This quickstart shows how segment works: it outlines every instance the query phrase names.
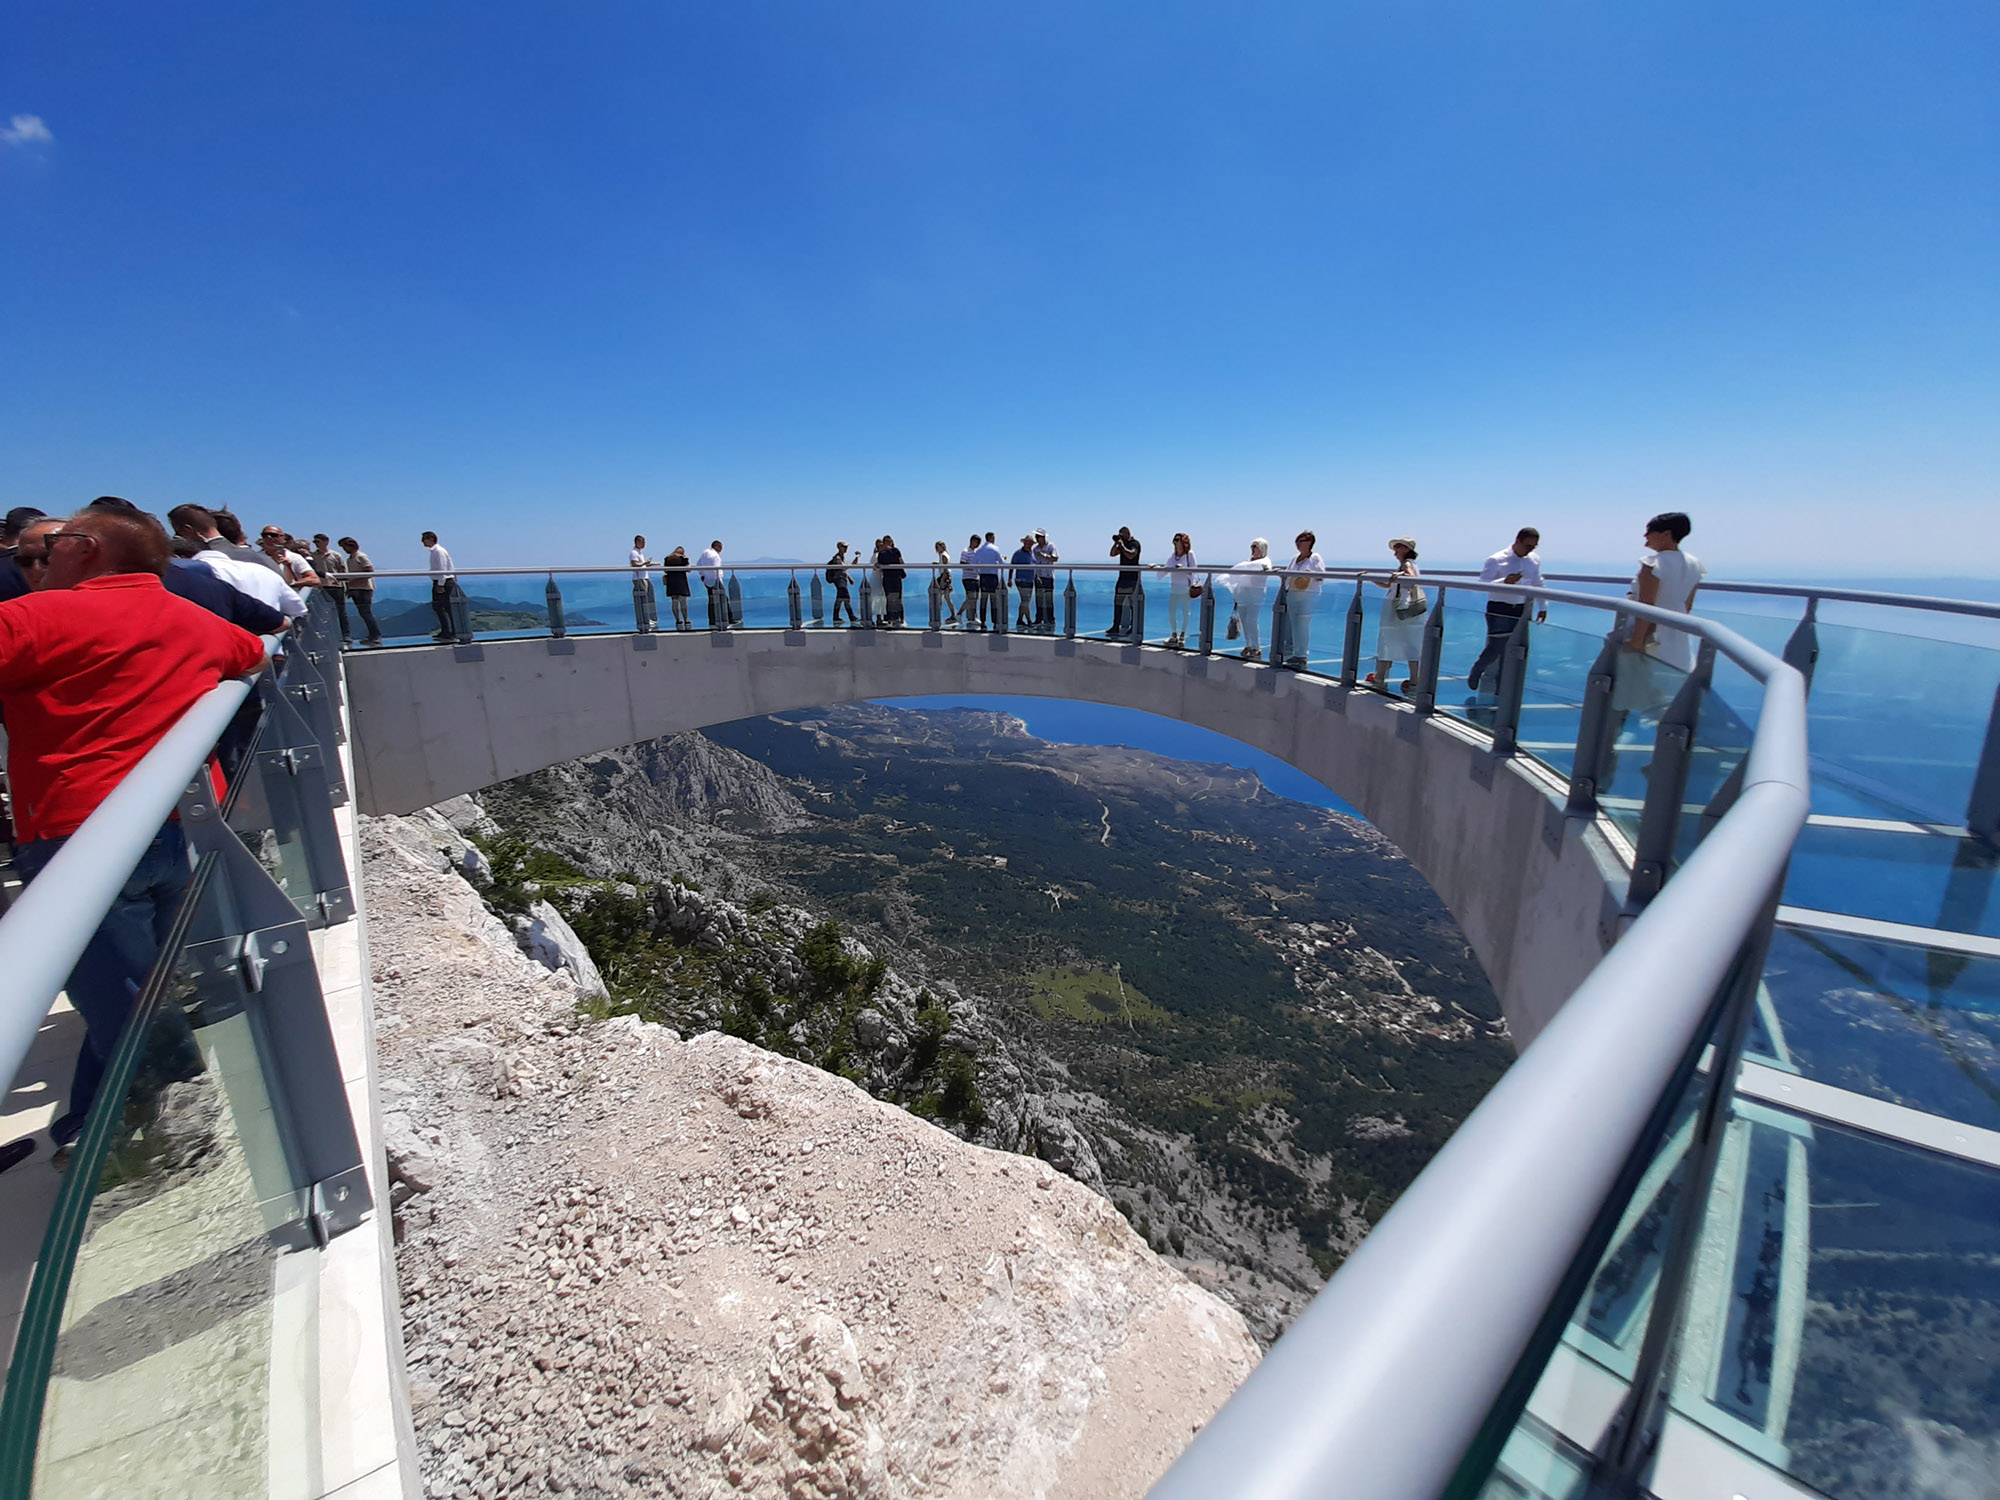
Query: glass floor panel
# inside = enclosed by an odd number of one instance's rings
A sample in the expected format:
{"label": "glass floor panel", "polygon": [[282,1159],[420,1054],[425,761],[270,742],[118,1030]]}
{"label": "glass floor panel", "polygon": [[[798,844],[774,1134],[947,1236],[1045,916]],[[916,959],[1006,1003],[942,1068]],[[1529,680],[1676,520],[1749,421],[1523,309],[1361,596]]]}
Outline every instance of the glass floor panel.
{"label": "glass floor panel", "polygon": [[1819,1082],[1988,1129],[2000,1131],[2000,960],[1956,954],[1914,945],[1781,927],[1774,936],[1764,980],[1776,1017],[1775,1034],[1752,1052]]}
{"label": "glass floor panel", "polygon": [[1971,839],[1884,830],[1807,826],[1795,847],[1784,898],[1788,905],[1957,932],[2000,937],[2000,911],[1990,899],[2000,855]]}

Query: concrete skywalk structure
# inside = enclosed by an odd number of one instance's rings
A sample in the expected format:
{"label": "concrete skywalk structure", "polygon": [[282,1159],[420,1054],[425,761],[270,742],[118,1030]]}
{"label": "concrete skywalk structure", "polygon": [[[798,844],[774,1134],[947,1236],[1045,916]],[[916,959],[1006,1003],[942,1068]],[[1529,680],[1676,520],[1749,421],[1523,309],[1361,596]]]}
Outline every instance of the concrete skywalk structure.
{"label": "concrete skywalk structure", "polygon": [[[583,755],[747,716],[871,698],[986,693],[1073,698],[1143,710],[1213,729],[1275,754],[1343,795],[1409,855],[1462,925],[1498,993],[1522,1057],[1155,1492],[1167,1496],[1580,1494],[1585,1483],[1643,1486],[1663,1496],[1811,1494],[1788,1475],[1813,1221],[1806,1206],[1818,1127],[1987,1171],[2000,1166],[2000,1124],[1833,1084],[1786,1046],[1787,1013],[1764,966],[1774,930],[1929,954],[1933,986],[2000,956],[1982,923],[2000,803],[2000,740],[1982,707],[1963,773],[1970,790],[1964,823],[1872,814],[1881,767],[1831,767],[1843,801],[1811,817],[1807,733],[1820,590],[1768,590],[1809,596],[1781,654],[1709,620],[1694,673],[1657,672],[1604,634],[1614,615],[1691,622],[1592,594],[1545,591],[1539,601],[1596,629],[1520,622],[1510,639],[1497,698],[1445,713],[1439,694],[1479,645],[1478,585],[1444,578],[1409,699],[1360,686],[1367,581],[1350,572],[1325,585],[1320,638],[1339,635],[1333,662],[1297,674],[1214,655],[1216,575],[1210,575],[1194,652],[1078,636],[1076,573],[1068,568],[1060,634],[820,629],[806,623],[799,571],[821,616],[818,574],[782,568],[759,600],[756,569],[731,570],[730,604],[761,628],[659,633],[651,578],[620,573],[636,629],[600,635],[568,630],[555,573],[547,574],[550,635],[476,639],[460,594],[458,641],[333,657],[323,610],[309,622],[260,782],[286,805],[233,823],[322,942],[352,910],[345,873],[326,859],[331,820],[305,808],[350,725],[354,800],[361,812],[401,813]],[[1800,829],[1812,836],[1925,842],[1952,851],[1939,919],[1779,908]],[[290,1150],[298,1209],[267,1212],[273,1231],[302,1222],[325,1254],[355,1215],[330,1202],[322,1177],[342,1156]],[[23,1392],[46,1384],[61,1293],[52,1291],[36,1353],[24,1339],[9,1378],[6,1441],[33,1471],[36,1425]],[[274,925],[236,937],[230,969],[261,983]],[[371,1140],[365,1080],[345,1134]],[[1994,617],[2000,610],[1908,600],[1891,605]],[[1291,603],[1276,590],[1271,638],[1283,642]],[[277,1113],[311,1113],[285,1077]],[[0,940],[31,941],[10,916]]]}

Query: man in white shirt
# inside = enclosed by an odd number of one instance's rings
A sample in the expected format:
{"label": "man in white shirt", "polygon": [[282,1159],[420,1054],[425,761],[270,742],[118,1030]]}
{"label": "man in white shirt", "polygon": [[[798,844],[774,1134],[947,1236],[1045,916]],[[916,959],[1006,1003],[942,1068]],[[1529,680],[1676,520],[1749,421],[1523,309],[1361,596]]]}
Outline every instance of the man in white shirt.
{"label": "man in white shirt", "polygon": [[[1483,649],[1467,676],[1467,688],[1477,695],[1481,682],[1491,676],[1486,696],[1497,696],[1499,667],[1509,636],[1529,604],[1526,594],[1503,589],[1488,594],[1485,613],[1488,637]],[[1538,547],[1540,535],[1536,528],[1523,526],[1512,543],[1488,557],[1481,566],[1480,581],[1490,583],[1519,584],[1539,588],[1543,583]]]}
{"label": "man in white shirt", "polygon": [[437,641],[450,641],[456,637],[451,614],[451,586],[455,579],[450,553],[439,542],[438,535],[432,531],[424,531],[419,539],[427,550],[427,566],[431,581],[431,603],[439,627],[432,637]]}
{"label": "man in white shirt", "polygon": [[708,625],[711,630],[727,630],[730,623],[730,611],[720,566],[724,544],[717,538],[697,556],[696,571],[706,588]]}
{"label": "man in white shirt", "polygon": [[1049,541],[1045,529],[1038,528],[1033,535],[1033,554],[1036,564],[1034,590],[1034,628],[1041,633],[1053,634],[1055,627],[1055,608],[1052,564],[1059,562],[1059,552]]}
{"label": "man in white shirt", "polygon": [[1000,631],[1006,627],[1001,614],[1000,594],[1001,570],[1006,560],[995,541],[993,532],[989,532],[986,538],[972,554],[972,561],[978,565],[978,580],[981,627]]}
{"label": "man in white shirt", "polygon": [[1271,566],[1268,540],[1258,537],[1250,543],[1250,557],[1232,567],[1230,582],[1234,611],[1244,643],[1240,656],[1243,661],[1260,661],[1263,656],[1259,643],[1259,623],[1267,588]]}

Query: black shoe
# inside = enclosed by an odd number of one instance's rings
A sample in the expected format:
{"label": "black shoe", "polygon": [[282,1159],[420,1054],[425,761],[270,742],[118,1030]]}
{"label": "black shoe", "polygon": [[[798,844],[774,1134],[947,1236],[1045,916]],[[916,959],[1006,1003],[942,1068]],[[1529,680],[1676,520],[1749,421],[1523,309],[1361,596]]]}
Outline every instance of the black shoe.
{"label": "black shoe", "polygon": [[52,1142],[59,1147],[69,1146],[79,1137],[86,1122],[86,1114],[71,1111],[56,1119],[49,1127],[49,1132]]}
{"label": "black shoe", "polygon": [[4,1172],[26,1160],[33,1154],[35,1147],[31,1137],[8,1143],[0,1148],[0,1172]]}

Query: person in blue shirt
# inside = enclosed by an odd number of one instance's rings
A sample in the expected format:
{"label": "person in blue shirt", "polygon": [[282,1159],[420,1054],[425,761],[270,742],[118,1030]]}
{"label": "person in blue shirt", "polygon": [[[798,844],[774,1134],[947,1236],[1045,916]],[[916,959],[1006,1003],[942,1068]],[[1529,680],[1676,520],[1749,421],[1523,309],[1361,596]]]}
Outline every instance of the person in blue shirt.
{"label": "person in blue shirt", "polygon": [[1032,615],[1037,574],[1035,567],[1034,536],[1030,534],[1022,537],[1020,545],[1009,560],[1013,566],[1013,581],[1018,597],[1015,624],[1015,630],[1024,631],[1031,629],[1035,622]]}

